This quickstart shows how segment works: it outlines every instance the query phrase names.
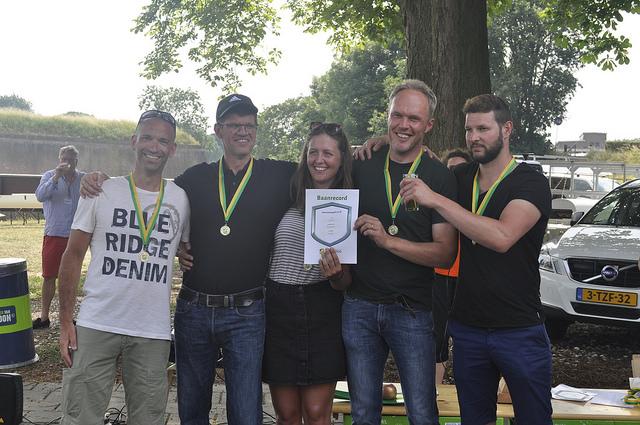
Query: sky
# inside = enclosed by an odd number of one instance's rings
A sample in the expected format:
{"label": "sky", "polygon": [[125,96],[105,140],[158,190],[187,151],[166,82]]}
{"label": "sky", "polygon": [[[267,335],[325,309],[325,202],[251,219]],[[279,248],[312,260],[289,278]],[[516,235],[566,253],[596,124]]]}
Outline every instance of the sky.
{"label": "sky", "polygon": [[[140,76],[141,62],[152,47],[152,42],[142,34],[132,34],[133,21],[148,1],[144,0],[113,0],[108,2],[95,0],[21,0],[3,3],[0,18],[0,95],[16,94],[30,101],[35,112],[44,115],[54,115],[72,111],[84,112],[104,119],[123,119],[135,121],[139,115],[138,97],[147,85],[188,88],[198,91],[205,105],[209,121],[213,125],[217,100],[223,93],[207,85],[187,63],[178,74],[165,75],[156,80],[146,80]],[[581,86],[569,103],[564,123],[550,128],[551,141],[577,140],[582,132],[607,132],[608,140],[640,138],[640,128],[635,124],[640,71],[640,15],[626,18],[619,28],[635,44],[631,51],[631,65],[619,67],[613,72],[600,70],[594,66],[587,66],[576,73]],[[283,18],[280,38],[270,40],[270,46],[279,48],[284,52],[280,64],[270,67],[268,75],[246,76],[239,91],[250,96],[260,109],[292,97],[309,94],[309,87],[314,76],[320,76],[329,69],[334,56],[326,42],[327,34],[309,35]]]}

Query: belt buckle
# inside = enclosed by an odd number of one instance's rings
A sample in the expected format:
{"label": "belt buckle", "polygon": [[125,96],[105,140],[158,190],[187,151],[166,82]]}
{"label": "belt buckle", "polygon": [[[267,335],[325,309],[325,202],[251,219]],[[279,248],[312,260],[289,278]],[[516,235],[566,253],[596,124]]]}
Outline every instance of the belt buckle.
{"label": "belt buckle", "polygon": [[207,294],[205,299],[206,301],[206,306],[210,308],[216,307],[215,306],[215,296],[213,295]]}

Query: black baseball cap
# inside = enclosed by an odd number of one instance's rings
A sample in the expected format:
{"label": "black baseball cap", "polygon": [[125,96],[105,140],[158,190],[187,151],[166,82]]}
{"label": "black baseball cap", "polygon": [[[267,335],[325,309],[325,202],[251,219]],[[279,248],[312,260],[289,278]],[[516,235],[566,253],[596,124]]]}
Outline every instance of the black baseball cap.
{"label": "black baseball cap", "polygon": [[224,116],[231,112],[253,114],[257,114],[258,110],[249,97],[239,94],[230,94],[221,100],[218,105],[216,115],[216,121],[220,122]]}

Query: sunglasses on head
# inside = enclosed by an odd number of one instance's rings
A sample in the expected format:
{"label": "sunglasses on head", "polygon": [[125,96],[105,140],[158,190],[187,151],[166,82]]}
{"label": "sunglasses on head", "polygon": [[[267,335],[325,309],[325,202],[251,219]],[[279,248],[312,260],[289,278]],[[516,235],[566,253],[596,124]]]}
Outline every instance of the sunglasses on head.
{"label": "sunglasses on head", "polygon": [[330,135],[334,135],[342,132],[342,125],[337,123],[310,122],[309,129],[312,132],[318,130],[323,130]]}
{"label": "sunglasses on head", "polygon": [[170,124],[176,130],[176,121],[174,117],[170,113],[158,110],[149,110],[141,114],[138,124],[145,120],[149,119],[156,118],[160,119]]}

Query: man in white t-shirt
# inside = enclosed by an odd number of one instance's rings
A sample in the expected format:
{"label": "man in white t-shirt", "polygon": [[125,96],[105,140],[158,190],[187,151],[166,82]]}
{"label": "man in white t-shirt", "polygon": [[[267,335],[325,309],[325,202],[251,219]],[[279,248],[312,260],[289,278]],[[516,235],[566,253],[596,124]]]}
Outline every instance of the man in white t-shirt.
{"label": "man in white t-shirt", "polygon": [[[175,153],[176,122],[169,113],[153,110],[142,114],[131,142],[135,157],[135,166],[130,175],[110,179],[103,184],[103,192],[96,198],[80,200],[74,219],[68,244],[60,266],[60,352],[66,366],[63,375],[63,424],[101,424],[109,402],[116,373],[116,359],[121,355],[129,425],[163,423],[167,397],[166,367],[170,348],[170,299],[173,259],[180,242],[188,239],[189,204],[185,192],[172,182],[161,179],[166,160]],[[77,327],[73,323],[73,312],[83,259],[88,247],[91,247],[91,260],[83,288],[84,294],[77,320]]]}

